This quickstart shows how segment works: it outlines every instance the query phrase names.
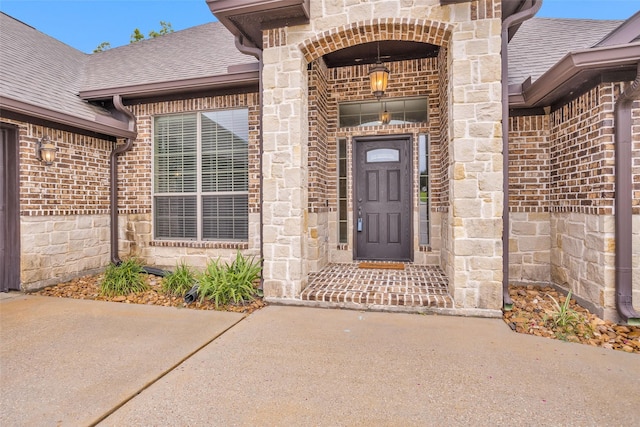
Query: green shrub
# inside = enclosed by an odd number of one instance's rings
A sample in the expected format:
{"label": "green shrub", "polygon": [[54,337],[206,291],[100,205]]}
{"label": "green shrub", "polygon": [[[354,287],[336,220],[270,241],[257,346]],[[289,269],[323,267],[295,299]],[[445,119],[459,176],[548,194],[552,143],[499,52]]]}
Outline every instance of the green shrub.
{"label": "green shrub", "polygon": [[103,281],[100,285],[100,294],[112,297],[120,295],[126,295],[137,292],[145,291],[148,288],[143,279],[142,273],[144,273],[141,262],[136,259],[132,258],[124,261],[119,265],[111,264],[106,269]]}
{"label": "green shrub", "polygon": [[206,299],[212,300],[216,306],[223,305],[230,303],[243,303],[254,299],[258,294],[258,290],[253,282],[260,276],[261,268],[260,263],[253,258],[255,257],[245,258],[239,251],[235,260],[230,264],[227,263],[221,264],[219,260],[211,260],[207,265],[205,270],[198,280],[200,300],[203,301]]}
{"label": "green shrub", "polygon": [[175,270],[167,275],[162,280],[162,290],[169,294],[177,296],[184,296],[192,287],[196,282],[195,274],[191,268],[183,262],[177,265]]}

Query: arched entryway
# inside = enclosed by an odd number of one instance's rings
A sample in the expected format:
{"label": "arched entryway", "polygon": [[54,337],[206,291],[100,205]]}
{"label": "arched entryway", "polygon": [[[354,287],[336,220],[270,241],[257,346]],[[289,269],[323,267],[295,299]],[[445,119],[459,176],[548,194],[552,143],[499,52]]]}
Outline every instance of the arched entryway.
{"label": "arched entryway", "polygon": [[[308,208],[309,212],[308,255],[309,271],[314,272],[333,262],[351,262],[357,259],[411,261],[423,265],[440,265],[440,215],[447,207],[447,172],[448,134],[440,131],[446,128],[448,120],[448,65],[449,26],[441,23],[389,19],[373,22],[362,22],[325,32],[301,44],[300,49],[308,61],[308,113],[309,121],[308,154]],[[369,69],[379,60],[390,70],[389,85],[383,96],[377,100],[370,88]],[[398,150],[399,157],[377,165],[363,158],[365,151],[358,149],[376,143],[380,150]],[[384,251],[379,242],[399,247],[394,252]],[[377,200],[366,201],[370,192],[373,198],[384,197],[387,202],[381,203]],[[404,190],[400,193],[393,192],[394,188]]]}

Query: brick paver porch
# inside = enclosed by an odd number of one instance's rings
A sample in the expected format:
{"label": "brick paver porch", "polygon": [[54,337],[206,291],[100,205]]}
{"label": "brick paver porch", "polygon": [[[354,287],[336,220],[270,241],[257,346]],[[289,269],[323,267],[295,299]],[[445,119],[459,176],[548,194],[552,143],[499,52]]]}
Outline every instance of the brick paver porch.
{"label": "brick paver porch", "polygon": [[318,272],[309,274],[309,285],[301,292],[301,300],[308,301],[353,305],[362,305],[362,309],[373,305],[378,306],[414,308],[454,308],[453,298],[448,294],[448,280],[442,269],[436,266],[423,266],[405,262],[403,270],[395,269],[367,269],[359,268],[359,262],[350,264],[330,264]]}

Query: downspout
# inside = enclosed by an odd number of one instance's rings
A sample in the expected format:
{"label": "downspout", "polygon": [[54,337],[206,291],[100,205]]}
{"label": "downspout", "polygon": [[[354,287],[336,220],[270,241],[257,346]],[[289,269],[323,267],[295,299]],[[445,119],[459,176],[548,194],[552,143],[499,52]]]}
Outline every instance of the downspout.
{"label": "downspout", "polygon": [[[123,263],[119,257],[118,248],[119,237],[118,236],[118,204],[117,200],[118,194],[117,183],[118,179],[117,170],[117,165],[118,155],[129,151],[133,146],[133,138],[126,138],[125,144],[115,147],[110,156],[110,232],[111,254],[111,262],[116,265]],[[128,119],[128,131],[136,132],[136,119],[133,113],[123,105],[121,95],[113,95],[113,103],[116,110],[125,115]],[[158,269],[153,267],[143,266],[142,268],[144,272],[158,276],[163,276],[168,273],[164,270]]]}
{"label": "downspout", "polygon": [[[235,46],[241,53],[253,56],[259,61],[259,148],[259,209],[259,228],[260,250],[259,258],[262,271],[264,271],[264,255],[263,222],[263,155],[264,151],[263,136],[263,66],[262,49],[244,45],[245,38],[241,35],[235,36]],[[263,290],[264,279],[262,273],[260,276],[260,284],[259,288]]]}
{"label": "downspout", "polygon": [[619,95],[614,108],[615,148],[615,268],[616,306],[618,313],[624,322],[633,325],[640,325],[640,316],[634,309],[632,303],[632,204],[633,197],[632,188],[632,106],[634,101],[640,98],[640,63],[638,63],[636,80],[623,92]]}
{"label": "downspout", "polygon": [[[129,151],[133,145],[133,140],[127,137],[124,145],[116,146],[110,156],[110,232],[111,254],[111,262],[117,266],[123,261],[119,258],[118,247],[118,205],[117,196],[118,198],[117,183],[118,179],[117,172],[117,165],[118,155]],[[124,106],[120,95],[113,95],[113,103],[117,111],[123,113],[128,119],[128,127],[130,131],[136,131],[136,120],[134,115]]]}
{"label": "downspout", "polygon": [[509,119],[508,66],[508,48],[509,28],[533,17],[539,10],[542,5],[542,0],[532,0],[531,7],[508,17],[503,21],[502,26],[501,43],[502,41],[501,56],[502,96],[502,129],[503,163],[503,235],[502,239],[503,243],[503,305],[505,309],[510,310],[513,304],[509,294],[509,244],[510,228],[509,205]]}

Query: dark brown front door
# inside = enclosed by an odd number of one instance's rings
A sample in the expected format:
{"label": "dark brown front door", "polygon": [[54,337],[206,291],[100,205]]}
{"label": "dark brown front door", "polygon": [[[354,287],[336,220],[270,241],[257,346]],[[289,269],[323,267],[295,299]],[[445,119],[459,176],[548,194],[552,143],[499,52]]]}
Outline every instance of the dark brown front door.
{"label": "dark brown front door", "polygon": [[0,125],[0,291],[6,292],[12,289],[20,290],[20,276],[19,215],[19,191],[18,168],[18,135],[16,127]]}
{"label": "dark brown front door", "polygon": [[376,138],[374,139],[360,139],[355,141],[355,209],[356,259],[411,261],[411,162],[409,138]]}

